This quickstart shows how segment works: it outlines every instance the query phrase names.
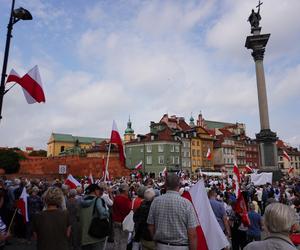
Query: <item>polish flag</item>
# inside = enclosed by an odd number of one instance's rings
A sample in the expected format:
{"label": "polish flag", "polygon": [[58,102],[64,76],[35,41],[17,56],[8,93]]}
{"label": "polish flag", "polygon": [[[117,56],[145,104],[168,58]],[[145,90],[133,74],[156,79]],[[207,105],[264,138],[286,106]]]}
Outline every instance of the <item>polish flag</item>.
{"label": "polish flag", "polygon": [[293,173],[295,169],[293,168],[295,167],[290,166],[288,170],[288,174],[289,174]]}
{"label": "polish flag", "polygon": [[196,184],[192,186],[188,192],[183,192],[183,197],[191,201],[193,205],[197,215],[200,225],[196,228],[197,232],[198,242],[197,246],[197,250],[219,250],[229,246],[229,243],[216,218],[209,201],[203,180],[199,180]]}
{"label": "polish flag", "polygon": [[34,67],[20,79],[19,75],[12,69],[8,77],[6,82],[15,82],[22,86],[25,97],[28,103],[31,104],[37,102],[45,102],[45,97],[42,84],[41,78],[39,72],[38,66],[37,65]]}
{"label": "polish flag", "polygon": [[75,189],[79,186],[81,186],[81,185],[70,173],[65,181],[65,185],[68,185],[71,189]]}
{"label": "polish flag", "polygon": [[135,170],[139,170],[142,169],[142,161],[140,161],[134,168]]}
{"label": "polish flag", "polygon": [[283,150],[283,157],[286,158],[290,163],[291,159],[290,157],[285,150]]}
{"label": "polish flag", "polygon": [[[22,78],[19,75],[13,68],[8,76],[7,81],[6,80],[7,84],[9,82],[13,82],[20,83]],[[22,86],[22,90],[26,100],[28,104],[32,104],[37,102],[36,101]]]}
{"label": "polish flag", "polygon": [[244,199],[244,196],[240,193],[239,192],[236,203],[234,207],[234,211],[240,215],[241,216],[241,220],[242,222],[245,226],[249,226],[250,224],[250,220],[248,214],[246,203]]}
{"label": "polish flag", "polygon": [[94,181],[91,171],[88,178],[89,184],[93,184],[94,182]]}
{"label": "polish flag", "polygon": [[19,199],[17,201],[17,208],[18,208],[20,213],[23,217],[24,224],[25,223],[29,221],[28,214],[28,210],[27,199],[29,195],[28,194],[25,187],[24,187],[21,194]]}
{"label": "polish flag", "polygon": [[19,82],[21,79],[21,78],[17,72],[13,69],[11,69],[11,71],[8,76],[6,82],[6,83],[10,82],[14,82],[19,83]]}
{"label": "polish flag", "polygon": [[119,158],[121,162],[121,164],[125,167],[126,167],[125,162],[126,158],[123,145],[122,140],[118,131],[117,126],[114,120],[113,123],[111,135],[111,138],[110,143],[112,143],[117,144],[119,151]]}
{"label": "polish flag", "polygon": [[246,172],[249,173],[253,173],[253,169],[248,165],[246,165],[245,168]]}
{"label": "polish flag", "polygon": [[233,172],[233,178],[235,185],[235,191],[236,197],[238,197],[240,193],[240,188],[239,188],[241,180],[240,172],[239,171],[238,167],[236,163],[234,163]]}
{"label": "polish flag", "polygon": [[167,168],[166,166],[162,172],[162,176],[167,177]]}
{"label": "polish flag", "polygon": [[209,147],[206,155],[206,158],[209,160],[211,160],[211,152]]}

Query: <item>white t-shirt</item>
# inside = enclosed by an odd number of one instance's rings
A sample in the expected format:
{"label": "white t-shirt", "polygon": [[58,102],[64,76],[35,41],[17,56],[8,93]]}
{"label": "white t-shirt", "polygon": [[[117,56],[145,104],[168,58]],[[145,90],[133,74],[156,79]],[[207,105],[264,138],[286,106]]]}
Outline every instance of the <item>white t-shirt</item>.
{"label": "white t-shirt", "polygon": [[258,201],[262,201],[262,195],[263,193],[261,189],[260,188],[256,190]]}

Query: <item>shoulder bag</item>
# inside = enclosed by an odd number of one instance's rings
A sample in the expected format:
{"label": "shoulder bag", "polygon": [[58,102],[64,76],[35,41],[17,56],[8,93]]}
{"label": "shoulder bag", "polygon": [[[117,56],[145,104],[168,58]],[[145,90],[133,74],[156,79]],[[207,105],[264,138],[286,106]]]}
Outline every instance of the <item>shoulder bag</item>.
{"label": "shoulder bag", "polygon": [[[109,221],[107,218],[103,219],[101,219],[97,208],[96,207],[97,202],[98,198],[96,198],[94,205],[91,223],[88,232],[89,235],[95,238],[103,238],[109,235],[110,233],[110,228]],[[100,198],[102,202],[102,205],[105,209],[105,206],[106,208],[104,200]]]}
{"label": "shoulder bag", "polygon": [[134,199],[132,203],[131,211],[129,213],[124,219],[122,223],[122,227],[123,231],[129,232],[133,232],[134,230],[134,224],[133,217],[134,213],[133,210],[135,199]]}

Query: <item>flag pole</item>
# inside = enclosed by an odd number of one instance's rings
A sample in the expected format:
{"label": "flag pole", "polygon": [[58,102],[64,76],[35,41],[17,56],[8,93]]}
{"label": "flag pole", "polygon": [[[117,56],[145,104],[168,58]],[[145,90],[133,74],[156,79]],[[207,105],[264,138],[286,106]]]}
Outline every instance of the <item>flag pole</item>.
{"label": "flag pole", "polygon": [[15,217],[16,213],[18,209],[17,207],[14,212],[13,216],[10,222],[7,232],[10,232],[11,227]]}
{"label": "flag pole", "polygon": [[111,147],[111,143],[109,143],[108,153],[107,157],[106,166],[105,170],[104,181],[106,181],[107,171],[108,173],[108,167],[110,155]]}

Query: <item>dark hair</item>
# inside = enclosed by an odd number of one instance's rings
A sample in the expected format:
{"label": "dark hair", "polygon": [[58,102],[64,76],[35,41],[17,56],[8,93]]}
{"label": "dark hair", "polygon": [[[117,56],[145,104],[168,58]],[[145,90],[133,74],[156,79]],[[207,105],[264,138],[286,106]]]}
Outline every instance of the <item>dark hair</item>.
{"label": "dark hair", "polygon": [[101,190],[101,188],[96,184],[90,184],[86,189],[86,193],[89,194],[96,191],[97,190]]}
{"label": "dark hair", "polygon": [[179,186],[180,188],[180,178],[176,175],[178,174],[171,173],[173,174],[168,174],[167,178],[166,179],[166,185],[167,189],[172,190],[176,190]]}

